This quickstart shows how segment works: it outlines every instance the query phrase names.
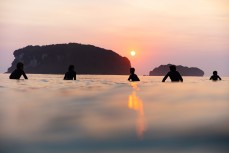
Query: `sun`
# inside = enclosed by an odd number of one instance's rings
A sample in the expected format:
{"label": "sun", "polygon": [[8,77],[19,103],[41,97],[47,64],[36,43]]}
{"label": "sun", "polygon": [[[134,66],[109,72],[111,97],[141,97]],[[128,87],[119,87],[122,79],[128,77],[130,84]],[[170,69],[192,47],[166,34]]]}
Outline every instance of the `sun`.
{"label": "sun", "polygon": [[131,56],[135,56],[136,54],[136,52],[134,51],[132,51],[130,52]]}

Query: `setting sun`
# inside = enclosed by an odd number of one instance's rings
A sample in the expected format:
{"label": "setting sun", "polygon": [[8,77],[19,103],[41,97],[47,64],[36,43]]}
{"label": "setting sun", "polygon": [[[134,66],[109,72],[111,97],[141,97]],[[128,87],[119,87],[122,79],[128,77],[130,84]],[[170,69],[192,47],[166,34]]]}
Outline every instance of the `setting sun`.
{"label": "setting sun", "polygon": [[136,54],[136,52],[134,51],[132,51],[130,52],[131,56],[135,56]]}

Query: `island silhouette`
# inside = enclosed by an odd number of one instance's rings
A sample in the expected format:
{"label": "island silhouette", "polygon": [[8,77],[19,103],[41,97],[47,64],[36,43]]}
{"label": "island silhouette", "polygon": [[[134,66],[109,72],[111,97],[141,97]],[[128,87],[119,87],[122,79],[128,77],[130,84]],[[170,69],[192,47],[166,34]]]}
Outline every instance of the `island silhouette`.
{"label": "island silhouette", "polygon": [[71,43],[67,44],[57,44],[42,46],[28,46],[14,51],[15,58],[7,72],[12,73],[18,62],[24,62],[24,69],[27,73],[40,74],[65,74],[66,68],[71,64],[77,66],[77,74],[94,74],[117,75],[128,75],[130,70],[131,66],[129,59],[121,56],[114,51],[101,48],[91,45],[87,45],[75,43]]}
{"label": "island silhouette", "polygon": [[[181,75],[182,76],[202,76],[204,75],[204,71],[198,68],[194,67],[189,67],[178,65],[179,66],[175,65],[176,67],[176,69]],[[171,66],[175,64],[169,64],[165,65],[160,65],[160,66],[155,68],[151,71],[149,73],[150,76],[165,76],[170,70],[170,66]]]}

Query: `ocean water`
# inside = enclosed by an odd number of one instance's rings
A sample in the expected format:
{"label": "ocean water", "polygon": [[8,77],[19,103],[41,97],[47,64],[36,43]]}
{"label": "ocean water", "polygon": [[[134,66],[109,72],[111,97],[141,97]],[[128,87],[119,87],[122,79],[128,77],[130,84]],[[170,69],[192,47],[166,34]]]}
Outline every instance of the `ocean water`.
{"label": "ocean water", "polygon": [[36,75],[28,74],[29,80],[8,80],[9,74],[0,74],[0,153],[116,153],[199,153],[229,153],[229,77],[222,77],[222,81],[215,82],[209,81],[209,77],[184,77],[184,83],[161,82],[162,77],[140,76],[141,82],[133,83],[127,81],[128,76],[85,75],[78,75],[76,81],[64,81],[62,75]]}

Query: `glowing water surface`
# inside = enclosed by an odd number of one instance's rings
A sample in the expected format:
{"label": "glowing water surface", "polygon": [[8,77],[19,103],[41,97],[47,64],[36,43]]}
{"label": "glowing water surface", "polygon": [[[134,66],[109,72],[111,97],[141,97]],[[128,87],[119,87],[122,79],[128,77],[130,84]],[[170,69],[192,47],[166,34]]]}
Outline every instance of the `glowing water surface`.
{"label": "glowing water surface", "polygon": [[62,80],[63,76],[59,75],[32,75],[28,74],[29,80],[8,80],[8,74],[0,74],[0,153],[81,153],[88,152],[109,153],[113,152],[134,153],[136,152],[145,153],[157,152],[162,153],[190,153],[194,152],[219,153],[227,153],[229,149],[229,78],[222,77],[223,81],[217,82],[208,81],[209,77],[184,77],[184,83],[161,83],[162,77],[158,77],[140,76],[141,82],[135,83],[127,82],[128,76],[110,76],[78,75],[76,81],[66,81]]}

